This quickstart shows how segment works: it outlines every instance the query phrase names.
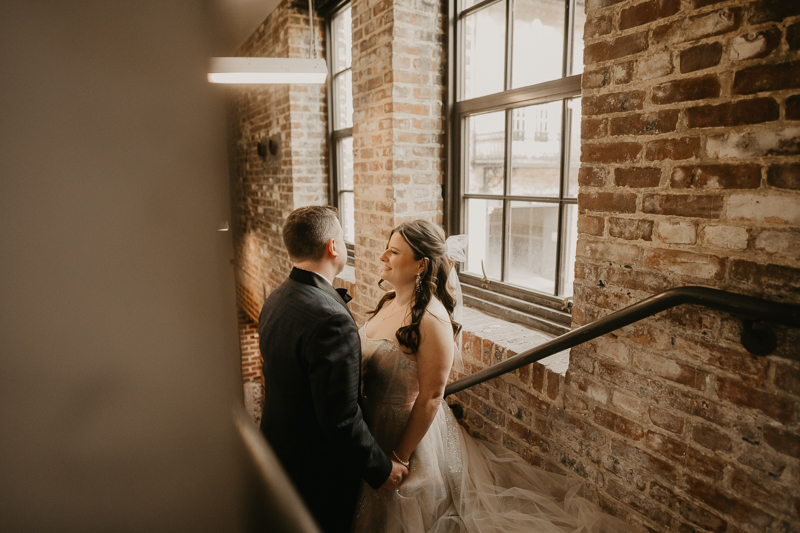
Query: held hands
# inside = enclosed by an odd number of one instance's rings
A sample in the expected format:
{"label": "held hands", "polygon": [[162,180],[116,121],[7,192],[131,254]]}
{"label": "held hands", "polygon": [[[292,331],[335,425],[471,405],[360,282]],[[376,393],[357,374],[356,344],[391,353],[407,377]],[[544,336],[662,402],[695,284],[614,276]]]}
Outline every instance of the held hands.
{"label": "held hands", "polygon": [[388,478],[378,490],[389,490],[389,491],[397,489],[402,483],[404,479],[409,473],[408,468],[392,458],[392,470]]}

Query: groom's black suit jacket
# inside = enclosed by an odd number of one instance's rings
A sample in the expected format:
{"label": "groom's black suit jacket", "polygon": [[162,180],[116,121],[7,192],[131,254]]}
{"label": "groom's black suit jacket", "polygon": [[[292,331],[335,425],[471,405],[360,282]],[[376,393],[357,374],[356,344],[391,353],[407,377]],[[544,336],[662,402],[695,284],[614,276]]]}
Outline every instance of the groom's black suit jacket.
{"label": "groom's black suit jacket", "polygon": [[376,444],[365,423],[358,402],[361,371],[361,346],[357,327],[342,298],[326,280],[315,273],[295,268],[288,279],[270,294],[262,309],[259,322],[259,343],[263,359],[265,395],[261,429],[321,528],[327,533],[349,530],[361,479],[378,489],[391,473],[391,462]]}

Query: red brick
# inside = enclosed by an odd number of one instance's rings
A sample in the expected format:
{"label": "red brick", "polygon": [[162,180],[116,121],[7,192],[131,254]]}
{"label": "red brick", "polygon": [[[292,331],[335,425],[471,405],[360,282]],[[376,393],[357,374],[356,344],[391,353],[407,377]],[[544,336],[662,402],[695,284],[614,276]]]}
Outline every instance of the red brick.
{"label": "red brick", "polygon": [[607,173],[605,169],[582,165],[579,171],[578,180],[579,186],[600,187],[604,187]]}
{"label": "red brick", "polygon": [[705,389],[705,384],[708,374],[695,368],[678,362],[671,358],[662,357],[651,354],[636,354],[634,357],[634,366],[641,371],[699,390]]}
{"label": "red brick", "polygon": [[670,181],[670,187],[676,189],[754,189],[760,187],[761,177],[761,166],[756,164],[741,164],[737,165],[708,165],[682,166],[674,168]]}
{"label": "red brick", "polygon": [[767,173],[767,184],[772,187],[783,189],[800,190],[800,163],[789,163],[787,164],[778,164],[770,166]]}
{"label": "red brick", "polygon": [[610,430],[627,438],[634,440],[641,440],[644,435],[644,431],[641,425],[610,411],[608,411],[596,405],[594,412],[594,421],[601,426],[605,427]]}
{"label": "red brick", "polygon": [[588,89],[599,88],[611,85],[613,79],[613,75],[611,66],[605,66],[600,68],[584,72],[582,76],[582,89]]}
{"label": "red brick", "polygon": [[692,0],[692,8],[697,9],[726,1],[727,0]]}
{"label": "red brick", "polygon": [[656,135],[675,131],[678,119],[679,110],[669,110],[655,113],[635,114],[618,117],[612,119],[610,125],[611,134],[615,136],[632,135]]}
{"label": "red brick", "polygon": [[581,144],[581,162],[588,163],[630,163],[637,159],[642,150],[642,145],[638,143],[625,142],[613,143]]}
{"label": "red brick", "polygon": [[554,401],[557,397],[561,387],[561,383],[562,377],[557,373],[547,370],[546,373],[547,377],[546,390],[547,397]]}
{"label": "red brick", "polygon": [[767,57],[781,44],[782,31],[774,26],[761,31],[746,33],[738,36],[731,40],[730,49],[730,55],[731,61],[739,61]]}
{"label": "red brick", "polygon": [[715,195],[684,195],[644,194],[642,202],[642,211],[649,214],[666,215],[715,219],[719,218],[723,205],[723,198]]}
{"label": "red brick", "polygon": [[725,494],[712,484],[690,477],[686,477],[686,485],[688,494],[721,513],[730,515],[741,522],[746,523],[759,530],[765,530],[773,520],[771,516],[757,509],[743,500],[734,498]]}
{"label": "red brick", "polygon": [[584,47],[584,64],[587,65],[611,60],[632,55],[647,50],[648,46],[648,33],[647,31],[620,37],[607,41],[603,41],[591,44]]}
{"label": "red brick", "polygon": [[726,434],[720,431],[714,426],[703,424],[693,426],[692,437],[694,441],[703,446],[714,451],[729,451],[732,447],[732,442],[730,437]]}
{"label": "red brick", "polygon": [[649,417],[651,422],[655,425],[679,435],[683,433],[685,422],[685,418],[669,411],[655,406],[650,406],[649,411]]}
{"label": "red brick", "polygon": [[724,278],[726,260],[712,255],[671,249],[651,249],[644,252],[643,265],[648,268],[676,273],[683,276],[719,280]]}
{"label": "red brick", "polygon": [[598,119],[584,118],[581,122],[581,139],[598,139],[606,136],[608,132],[608,121],[604,118]]}
{"label": "red brick", "polygon": [[605,488],[606,493],[654,522],[667,524],[671,522],[671,515],[658,505],[638,492],[631,492],[628,487],[612,479],[607,484]]}
{"label": "red brick", "polygon": [[609,34],[613,28],[613,20],[611,15],[603,15],[598,17],[588,17],[584,26],[584,39],[590,39]]}
{"label": "red brick", "polygon": [[621,85],[631,82],[633,78],[635,61],[631,60],[610,65],[613,76],[614,83]]}
{"label": "red brick", "polygon": [[593,211],[602,211],[618,213],[632,213],[636,212],[636,194],[601,192],[599,193],[580,193],[578,196],[578,205],[581,212],[586,210]]}
{"label": "red brick", "polygon": [[780,364],[775,364],[775,377],[774,379],[776,387],[786,392],[796,395],[800,390],[800,369],[786,365]]}
{"label": "red brick", "polygon": [[755,357],[738,344],[732,347],[723,345],[718,342],[710,342],[686,338],[679,338],[674,343],[675,347],[684,354],[705,364],[714,366],[728,372],[737,374],[754,383],[761,384],[765,382],[768,365],[766,359]]}
{"label": "red brick", "polygon": [[651,431],[648,431],[645,438],[645,443],[648,448],[684,466],[694,473],[702,475],[711,479],[720,480],[724,474],[725,463],[716,458],[705,455],[683,442],[666,435]]}
{"label": "red brick", "polygon": [[653,161],[669,159],[672,160],[684,160],[696,157],[700,154],[701,146],[701,142],[699,137],[682,137],[674,139],[666,139],[654,141],[647,143],[645,157],[649,161]]}
{"label": "red brick", "polygon": [[717,376],[717,394],[720,399],[730,402],[737,406],[757,410],[774,419],[786,423],[793,421],[796,408],[796,404],[780,396],[749,387],[746,383],[738,379],[729,378],[722,376]]}
{"label": "red brick", "polygon": [[764,91],[776,91],[796,88],[800,88],[800,61],[769,65],[759,65],[737,71],[734,76],[732,94],[752,94]]}
{"label": "red brick", "polygon": [[721,59],[723,47],[721,42],[715,42],[713,43],[701,44],[685,50],[680,53],[680,73],[687,73],[705,69],[718,65]]}
{"label": "red brick", "polygon": [[652,102],[659,105],[676,103],[678,102],[693,101],[719,97],[721,91],[719,80],[716,74],[711,74],[700,77],[679,79],[655,86],[653,89]]}
{"label": "red brick", "polygon": [[[692,524],[699,526],[702,530],[708,530],[717,533],[722,533],[728,531],[728,523],[718,516],[697,505],[695,502],[691,502],[681,497],[672,490],[653,480],[650,484],[649,495],[654,501],[673,511],[677,511],[681,516]],[[697,529],[684,523],[675,530],[684,533],[695,533]]]}
{"label": "red brick", "polygon": [[609,218],[609,236],[630,240],[637,240],[652,241],[653,220],[641,220],[617,218]]}
{"label": "red brick", "polygon": [[697,106],[686,110],[689,128],[728,127],[751,124],[756,124],[778,120],[780,112],[778,103],[773,98],[755,98],[747,100],[743,100],[716,105]]}
{"label": "red brick", "polygon": [[764,438],[766,443],[778,452],[795,458],[800,460],[800,435],[788,431],[781,427],[769,426],[764,427]]}
{"label": "red brick", "polygon": [[659,186],[661,175],[661,170],[657,168],[627,167],[619,167],[614,170],[615,180],[615,185],[620,187],[639,188],[651,188]]}
{"label": "red brick", "polygon": [[795,95],[787,98],[785,104],[785,116],[787,120],[800,120],[800,95]]}
{"label": "red brick", "polygon": [[651,44],[665,47],[674,44],[687,42],[732,32],[739,28],[741,24],[742,17],[741,8],[724,8],[719,10],[688,17],[680,18],[672,22],[656,27],[652,33]]}
{"label": "red brick", "polygon": [[619,29],[623,30],[652,22],[659,19],[668,17],[673,15],[680,10],[680,0],[650,0],[622,10],[620,14]]}
{"label": "red brick", "polygon": [[730,275],[731,279],[744,282],[759,287],[782,291],[795,291],[800,289],[800,269],[774,264],[759,264],[751,261],[737,259],[733,260]]}
{"label": "red brick", "polygon": [[767,22],[781,22],[785,19],[792,16],[800,15],[800,5],[796,2],[781,0],[760,0],[750,5],[749,12],[749,22],[752,24],[759,24]]}
{"label": "red brick", "polygon": [[778,484],[771,480],[767,481],[738,468],[734,468],[731,478],[731,487],[749,501],[757,503],[764,507],[778,510],[784,514],[797,516],[797,511],[793,508],[797,501],[792,489]]}
{"label": "red brick", "polygon": [[578,233],[587,234],[597,236],[602,236],[604,232],[604,217],[595,217],[583,215],[579,215],[578,220]]}
{"label": "red brick", "polygon": [[631,91],[606,94],[598,96],[587,96],[582,99],[582,112],[583,116],[603,115],[605,114],[638,110],[642,109],[645,96],[644,91]]}
{"label": "red brick", "polygon": [[611,443],[611,457],[618,459],[637,465],[651,472],[661,479],[670,481],[674,484],[676,480],[676,475],[675,466],[649,453],[639,449],[619,439],[614,439]]}

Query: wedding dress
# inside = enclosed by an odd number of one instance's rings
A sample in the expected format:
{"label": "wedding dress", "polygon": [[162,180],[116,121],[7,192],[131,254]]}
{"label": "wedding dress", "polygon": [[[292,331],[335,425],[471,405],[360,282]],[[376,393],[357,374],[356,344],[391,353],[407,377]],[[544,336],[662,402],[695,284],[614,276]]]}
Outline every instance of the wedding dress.
{"label": "wedding dress", "polygon": [[[598,507],[579,495],[582,485],[579,481],[532,467],[516,454],[500,446],[474,439],[457,423],[446,403],[442,402],[429,429],[410,458],[410,473],[397,491],[376,491],[364,483],[358,501],[354,523],[354,533],[503,533],[526,532],[558,533],[573,532],[590,533],[626,531],[630,529],[625,523],[600,511]],[[405,355],[393,339],[369,339],[363,326],[360,331],[362,346],[362,406],[366,420],[377,442],[389,457],[400,440],[419,390],[417,364]]]}

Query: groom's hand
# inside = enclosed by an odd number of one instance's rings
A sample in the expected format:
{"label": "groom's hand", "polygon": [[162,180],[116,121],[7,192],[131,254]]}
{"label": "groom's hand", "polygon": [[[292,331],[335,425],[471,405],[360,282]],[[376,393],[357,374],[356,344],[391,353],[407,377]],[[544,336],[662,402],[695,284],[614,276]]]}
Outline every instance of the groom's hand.
{"label": "groom's hand", "polygon": [[379,490],[394,490],[400,486],[403,480],[409,473],[407,468],[395,460],[392,460],[392,470],[389,476]]}

